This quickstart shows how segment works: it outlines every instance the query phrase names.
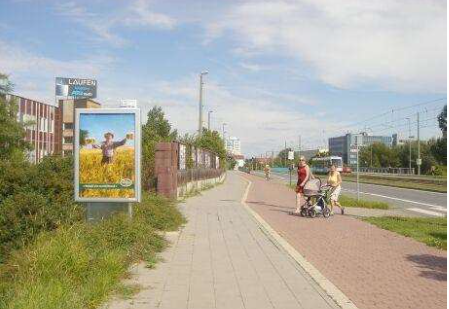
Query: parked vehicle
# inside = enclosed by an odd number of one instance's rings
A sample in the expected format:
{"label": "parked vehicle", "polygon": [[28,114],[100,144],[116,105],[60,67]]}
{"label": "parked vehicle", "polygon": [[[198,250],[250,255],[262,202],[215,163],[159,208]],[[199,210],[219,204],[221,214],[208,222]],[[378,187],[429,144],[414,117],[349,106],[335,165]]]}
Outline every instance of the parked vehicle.
{"label": "parked vehicle", "polygon": [[342,173],[349,173],[347,174],[352,173],[352,169],[348,166],[344,166],[342,169]]}

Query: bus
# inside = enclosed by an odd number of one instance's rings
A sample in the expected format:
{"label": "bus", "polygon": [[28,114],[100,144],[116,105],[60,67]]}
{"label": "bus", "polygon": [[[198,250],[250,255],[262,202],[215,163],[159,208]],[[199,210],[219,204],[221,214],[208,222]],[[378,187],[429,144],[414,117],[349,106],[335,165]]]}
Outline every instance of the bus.
{"label": "bus", "polygon": [[343,161],[341,157],[335,156],[329,156],[327,157],[320,157],[312,158],[311,161],[311,169],[313,173],[322,174],[326,174],[330,171],[330,167],[332,164],[336,166],[337,170],[337,171],[342,172],[343,170]]}

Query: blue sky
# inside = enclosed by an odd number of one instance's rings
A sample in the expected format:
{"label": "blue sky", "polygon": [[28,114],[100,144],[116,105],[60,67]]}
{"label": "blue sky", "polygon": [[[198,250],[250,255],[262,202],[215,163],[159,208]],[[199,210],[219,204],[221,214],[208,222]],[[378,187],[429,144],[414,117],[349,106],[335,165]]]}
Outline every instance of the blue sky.
{"label": "blue sky", "polygon": [[[80,119],[80,130],[88,130],[88,138],[95,138],[97,144],[99,144],[105,140],[104,135],[105,133],[109,132],[114,134],[114,141],[120,141],[125,138],[127,133],[133,133],[135,126],[134,114],[81,114]],[[134,146],[134,140],[128,140],[126,144],[128,146]]]}
{"label": "blue sky", "polygon": [[54,103],[54,80],[55,76],[94,78],[98,79],[98,101],[107,107],[119,106],[121,99],[137,99],[144,114],[154,105],[162,106],[173,126],[183,133],[194,133],[198,125],[198,73],[206,70],[204,94],[204,120],[208,110],[212,110],[212,128],[220,130],[225,121],[227,134],[241,138],[243,153],[251,155],[282,149],[285,140],[290,145],[297,145],[298,135],[302,137],[302,148],[324,146],[327,137],[364,130],[374,134],[408,134],[407,117],[411,118],[411,126],[416,127],[416,113],[420,111],[423,122],[422,136],[427,137],[439,135],[435,117],[446,102],[446,2],[441,0],[408,1],[304,0],[245,1],[107,0],[52,1],[41,0],[1,0],[0,5],[0,71],[7,73],[16,85],[15,91],[19,95]]}

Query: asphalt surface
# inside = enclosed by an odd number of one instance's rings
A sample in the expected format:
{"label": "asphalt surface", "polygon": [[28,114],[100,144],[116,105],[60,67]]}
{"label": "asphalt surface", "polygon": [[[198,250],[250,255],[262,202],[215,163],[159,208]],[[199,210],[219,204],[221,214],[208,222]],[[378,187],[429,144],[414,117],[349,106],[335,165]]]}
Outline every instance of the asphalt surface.
{"label": "asphalt surface", "polygon": [[[440,193],[420,190],[400,188],[379,185],[360,183],[360,197],[366,200],[381,201],[386,202],[395,208],[400,209],[405,212],[412,213],[418,216],[429,216],[434,217],[447,215],[447,193]],[[353,197],[357,196],[356,195],[357,186],[355,182],[347,182],[343,181],[342,190],[344,194]],[[287,182],[289,182],[289,174],[272,172],[273,177],[282,179]],[[296,172],[292,172],[292,183],[296,183],[297,179]],[[318,176],[324,184],[326,180],[326,175]]]}

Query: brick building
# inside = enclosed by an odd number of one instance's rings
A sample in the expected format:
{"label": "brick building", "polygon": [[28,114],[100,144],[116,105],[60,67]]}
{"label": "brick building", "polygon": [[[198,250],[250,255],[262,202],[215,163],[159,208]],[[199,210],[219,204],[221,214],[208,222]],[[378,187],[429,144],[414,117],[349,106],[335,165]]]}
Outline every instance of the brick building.
{"label": "brick building", "polygon": [[67,155],[72,154],[73,150],[73,142],[74,134],[73,129],[74,125],[73,120],[74,120],[73,107],[75,101],[75,108],[100,108],[101,104],[93,100],[89,99],[75,99],[77,100],[69,99],[64,99],[58,100],[58,110],[56,114],[55,121],[55,141],[56,145],[55,152],[57,154]]}
{"label": "brick building", "polygon": [[30,162],[37,163],[41,161],[44,156],[55,154],[56,145],[55,132],[55,119],[59,108],[53,105],[15,95],[7,95],[6,100],[16,100],[18,107],[17,120],[24,124],[28,124],[25,128],[26,133],[25,140],[33,146],[33,150],[27,152],[27,156]]}

